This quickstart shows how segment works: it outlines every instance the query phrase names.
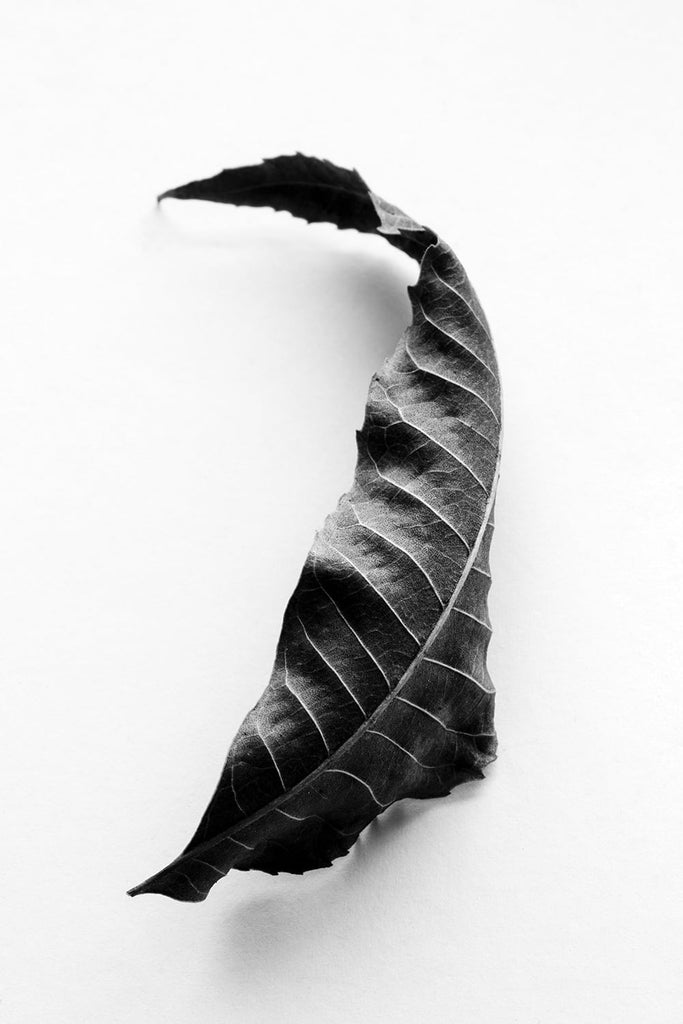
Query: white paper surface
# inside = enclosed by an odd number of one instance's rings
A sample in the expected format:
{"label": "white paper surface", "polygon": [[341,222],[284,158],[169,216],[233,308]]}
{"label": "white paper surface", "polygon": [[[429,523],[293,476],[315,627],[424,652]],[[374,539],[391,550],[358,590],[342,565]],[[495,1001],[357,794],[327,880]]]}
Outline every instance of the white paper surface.
{"label": "white paper surface", "polygon": [[[3,871],[0,1018],[7,1024],[218,1024],[428,1022],[432,1024],[675,1024],[681,1005],[681,409],[681,12],[677,3],[472,4],[76,3],[17,5],[3,16],[2,302],[0,306],[0,475]],[[410,316],[405,292],[416,267],[381,241],[258,211],[153,201],[158,190],[295,149],[357,167],[373,189],[443,235],[464,262],[495,332],[504,388],[505,440],[493,554],[491,672],[498,689],[499,758],[485,780],[438,801],[394,807],[335,868],[299,877],[232,874],[199,907],[123,893],[181,851],[211,796],[230,738],[268,680],[282,613],[315,530],[350,482],[368,382]]]}

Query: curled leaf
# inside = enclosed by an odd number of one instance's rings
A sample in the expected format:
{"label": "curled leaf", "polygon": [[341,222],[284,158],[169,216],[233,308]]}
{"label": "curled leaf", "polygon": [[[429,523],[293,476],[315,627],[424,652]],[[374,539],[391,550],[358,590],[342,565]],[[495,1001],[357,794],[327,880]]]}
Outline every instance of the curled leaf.
{"label": "curled leaf", "polygon": [[298,873],[325,866],[346,853],[369,822],[398,799],[444,796],[460,783],[478,778],[495,755],[494,692],[485,662],[491,630],[486,605],[490,579],[488,559],[500,454],[501,413],[499,376],[488,323],[463,268],[450,248],[431,231],[372,193],[358,173],[300,154],[233,170],[168,191],[160,196],[272,207],[307,219],[381,235],[420,262],[419,279],[409,290],[413,316],[396,349],[371,382],[363,427],[357,434],[358,458],[353,483],[316,537],[286,611],[270,683],[234,738],[216,791],[188,847],[170,865],[130,892],[158,892],[180,900],[202,901],[214,883],[231,869]]}

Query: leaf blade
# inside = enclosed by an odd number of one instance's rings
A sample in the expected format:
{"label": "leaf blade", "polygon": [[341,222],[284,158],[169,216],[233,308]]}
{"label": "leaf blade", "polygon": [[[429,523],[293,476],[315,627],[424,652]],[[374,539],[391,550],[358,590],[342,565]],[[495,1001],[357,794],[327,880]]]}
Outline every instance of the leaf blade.
{"label": "leaf blade", "polygon": [[443,795],[460,782],[482,776],[482,768],[495,756],[494,697],[485,659],[491,630],[485,606],[490,579],[488,557],[500,460],[500,384],[489,326],[464,270],[450,249],[432,232],[371,193],[359,175],[298,154],[193,183],[163,195],[287,209],[299,216],[375,232],[421,261],[418,282],[409,290],[414,316],[392,355],[371,383],[353,485],[319,532],[286,610],[271,681],[233,740],[218,788],[191,842],[173,863],[130,892],[160,892],[178,899],[199,901],[229,869],[300,872],[328,864],[346,852],[369,821],[400,798]]}

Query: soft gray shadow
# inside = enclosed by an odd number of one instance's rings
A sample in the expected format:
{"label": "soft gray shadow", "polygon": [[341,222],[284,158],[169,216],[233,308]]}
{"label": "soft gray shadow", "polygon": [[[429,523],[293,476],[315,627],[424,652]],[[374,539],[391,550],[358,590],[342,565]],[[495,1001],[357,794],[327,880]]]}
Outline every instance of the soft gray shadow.
{"label": "soft gray shadow", "polygon": [[[238,302],[244,282],[260,279],[264,282],[263,302],[277,312],[277,301],[268,294],[269,283],[300,299],[302,333],[317,345],[342,343],[352,366],[369,366],[371,374],[392,351],[411,318],[407,287],[417,279],[418,263],[388,244],[381,236],[363,235],[347,230],[342,232],[330,225],[309,225],[286,214],[265,210],[237,210],[217,204],[195,204],[203,218],[197,223],[170,201],[155,207],[140,223],[144,246],[161,253],[178,249],[220,251],[224,256],[225,277],[220,291],[226,307],[226,326]],[[334,320],[327,335],[311,334],[317,303],[329,303]],[[246,341],[261,344],[263,339],[257,334]],[[217,224],[204,219],[212,214]]]}
{"label": "soft gray shadow", "polygon": [[[391,918],[403,891],[406,874],[429,872],[430,849],[420,845],[420,861],[405,851],[415,849],[415,840],[427,816],[456,814],[459,805],[481,796],[480,782],[459,785],[448,797],[434,800],[404,800],[394,805],[371,823],[345,857],[334,862],[332,867],[298,876],[261,877],[250,897],[228,905],[219,940],[221,960],[229,966],[231,984],[244,986],[245,991],[255,991],[263,984],[271,983],[279,970],[286,974],[297,964],[309,962],[323,946],[327,957],[333,956],[335,942],[352,941],[358,918],[364,919],[363,931],[372,933],[387,917]],[[467,845],[467,835],[459,835],[453,850],[453,889],[454,913],[459,902],[457,856]],[[228,884],[239,885],[239,878],[229,876]]]}

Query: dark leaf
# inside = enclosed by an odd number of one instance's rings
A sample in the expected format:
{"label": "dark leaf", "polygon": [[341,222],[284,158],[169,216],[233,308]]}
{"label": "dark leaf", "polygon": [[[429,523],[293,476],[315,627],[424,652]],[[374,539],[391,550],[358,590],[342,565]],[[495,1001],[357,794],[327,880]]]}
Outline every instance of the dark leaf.
{"label": "dark leaf", "polygon": [[392,356],[372,379],[363,427],[357,435],[358,458],[353,485],[318,533],[286,611],[270,683],[234,738],[217,790],[190,844],[173,863],[130,892],[158,892],[180,900],[203,901],[212,885],[232,868],[297,873],[325,866],[346,853],[369,822],[398,799],[444,796],[457,784],[478,778],[495,755],[494,694],[485,661],[491,631],[486,604],[490,580],[488,561],[500,451],[500,385],[488,324],[465,272],[450,248],[433,233],[372,193],[357,173],[301,154],[234,170],[166,192],[161,196],[273,207],[308,219],[380,234],[421,262],[418,282],[409,291],[414,316]]}

